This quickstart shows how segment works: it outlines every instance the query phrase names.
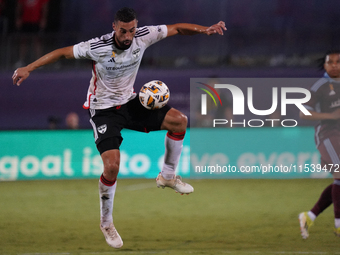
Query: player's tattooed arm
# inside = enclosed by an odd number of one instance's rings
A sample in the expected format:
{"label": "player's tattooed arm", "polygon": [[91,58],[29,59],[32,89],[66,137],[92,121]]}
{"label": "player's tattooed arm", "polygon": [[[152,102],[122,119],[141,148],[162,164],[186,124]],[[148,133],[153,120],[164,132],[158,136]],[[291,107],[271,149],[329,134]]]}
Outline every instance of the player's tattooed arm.
{"label": "player's tattooed arm", "polygon": [[36,69],[42,66],[53,63],[62,58],[70,59],[74,58],[73,51],[73,46],[68,46],[70,47],[61,48],[53,51],[43,56],[37,60],[28,65],[27,66],[16,69],[12,77],[13,81],[13,84],[15,84],[19,86],[25,79],[27,79],[31,72]]}
{"label": "player's tattooed arm", "polygon": [[228,30],[225,26],[225,22],[221,21],[209,27],[195,24],[181,23],[179,23],[171,25],[167,25],[168,31],[167,37],[179,34],[182,35],[189,35],[204,34],[209,35],[216,34],[223,35],[223,31]]}

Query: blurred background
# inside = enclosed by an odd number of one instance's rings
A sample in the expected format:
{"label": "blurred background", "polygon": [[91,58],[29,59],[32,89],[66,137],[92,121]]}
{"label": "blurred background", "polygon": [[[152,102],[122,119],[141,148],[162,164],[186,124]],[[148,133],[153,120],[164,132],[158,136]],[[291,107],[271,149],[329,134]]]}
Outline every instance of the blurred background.
{"label": "blurred background", "polygon": [[[70,112],[78,115],[78,128],[91,128],[86,111],[82,109],[91,75],[91,63],[87,61],[63,60],[32,73],[29,79],[19,88],[11,85],[11,77],[14,70],[33,61],[42,55],[57,48],[68,46],[112,31],[113,16],[120,7],[127,6],[134,8],[138,13],[139,26],[177,23],[182,22],[196,23],[208,26],[222,20],[226,22],[227,31],[224,36],[175,36],[154,45],[146,51],[136,83],[135,89],[139,90],[143,83],[155,79],[163,80],[170,87],[171,93],[170,104],[189,115],[189,78],[210,77],[319,77],[324,73],[317,67],[317,61],[327,50],[338,47],[340,32],[340,1],[336,0],[254,0],[172,0],[154,1],[126,0],[122,1],[100,0],[0,0],[0,47],[0,82],[2,86],[0,118],[0,129],[49,129],[69,128],[66,119]],[[302,123],[302,125],[313,125],[313,123]]]}
{"label": "blurred background", "polygon": [[[146,82],[157,79],[166,83],[171,90],[170,104],[192,118],[190,114],[190,78],[204,78],[211,86],[220,79],[233,78],[285,78],[303,79],[301,87],[308,87],[323,74],[316,61],[329,49],[338,48],[340,39],[340,0],[0,0],[0,254],[109,254],[111,248],[105,244],[98,227],[98,180],[103,168],[101,158],[96,149],[87,110],[82,109],[91,77],[91,61],[63,60],[37,70],[19,87],[11,83],[14,70],[57,48],[68,46],[111,32],[114,13],[124,5],[133,8],[138,12],[139,26],[188,22],[209,26],[223,19],[228,29],[223,36],[174,36],[153,45],[145,53],[135,85],[135,92]],[[192,178],[189,183],[196,188],[192,196],[180,196],[169,190],[155,191],[154,179],[163,166],[165,130],[148,134],[123,130],[124,141],[120,149],[121,154],[118,195],[115,199],[114,220],[123,238],[125,247],[119,254],[143,253],[204,254],[245,254],[278,253],[339,254],[339,244],[332,239],[333,217],[330,209],[318,221],[308,242],[299,242],[298,212],[309,209],[321,192],[332,181],[315,179],[332,177],[328,172],[312,171],[311,164],[319,166],[320,156],[315,147],[313,122],[301,122],[295,107],[284,119],[297,119],[301,127],[289,128],[206,128],[207,125],[188,129],[184,141],[182,154],[176,173],[185,178]],[[294,172],[242,173],[196,173],[196,167],[217,166],[277,166],[292,167]],[[254,106],[258,109],[270,106],[271,98],[269,87],[287,85],[275,83],[260,84],[254,84]],[[232,100],[217,112],[230,118]],[[242,180],[200,180],[209,178]],[[231,97],[221,93],[224,102]],[[132,180],[132,178],[153,178],[149,180]],[[20,180],[51,180],[25,182]],[[164,218],[168,224],[164,232]],[[73,179],[94,179],[77,181]]]}

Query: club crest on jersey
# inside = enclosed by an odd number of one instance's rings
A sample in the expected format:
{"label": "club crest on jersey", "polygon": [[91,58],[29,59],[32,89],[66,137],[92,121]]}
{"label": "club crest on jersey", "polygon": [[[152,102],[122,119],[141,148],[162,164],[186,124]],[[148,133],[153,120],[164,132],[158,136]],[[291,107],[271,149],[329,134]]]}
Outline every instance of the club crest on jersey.
{"label": "club crest on jersey", "polygon": [[97,128],[97,129],[99,133],[104,134],[105,133],[107,129],[107,125],[105,124],[100,126]]}
{"label": "club crest on jersey", "polygon": [[329,95],[335,95],[336,94],[334,90],[333,84],[330,84],[329,87],[330,87],[330,91]]}
{"label": "club crest on jersey", "polygon": [[137,49],[132,52],[133,57],[137,58],[138,56],[139,58],[140,52],[140,48]]}

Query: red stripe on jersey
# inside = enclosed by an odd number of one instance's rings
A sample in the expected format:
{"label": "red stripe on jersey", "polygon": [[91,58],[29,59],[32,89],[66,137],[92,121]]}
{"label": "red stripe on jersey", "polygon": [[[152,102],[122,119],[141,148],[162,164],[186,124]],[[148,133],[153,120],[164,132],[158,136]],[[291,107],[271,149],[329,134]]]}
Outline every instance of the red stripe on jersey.
{"label": "red stripe on jersey", "polygon": [[173,132],[173,133],[169,131],[167,134],[167,137],[174,140],[179,141],[179,140],[183,140],[186,132],[185,131],[183,132]]}
{"label": "red stripe on jersey", "polygon": [[[94,91],[93,95],[95,95],[96,94],[97,84],[96,85],[97,81],[97,75],[95,65],[96,62],[94,61],[92,61],[92,65],[94,76]],[[90,102],[92,101],[90,101],[92,94],[90,94],[88,100],[88,106],[83,105],[84,110],[85,109],[89,109],[90,107]]]}
{"label": "red stripe on jersey", "polygon": [[93,70],[95,78],[94,81],[94,93],[92,94],[96,95],[97,83],[96,85],[97,81],[97,75],[95,66],[96,62],[94,61],[92,61],[93,66]]}
{"label": "red stripe on jersey", "polygon": [[90,107],[90,101],[92,94],[90,94],[88,98],[88,102],[89,102],[88,106],[85,106],[85,103],[83,106],[84,109],[89,109]]}

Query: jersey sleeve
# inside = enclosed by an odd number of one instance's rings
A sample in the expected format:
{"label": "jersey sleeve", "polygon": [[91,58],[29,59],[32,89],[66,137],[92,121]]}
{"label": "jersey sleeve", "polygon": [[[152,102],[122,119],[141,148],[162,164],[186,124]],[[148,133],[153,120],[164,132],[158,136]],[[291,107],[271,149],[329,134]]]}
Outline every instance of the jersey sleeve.
{"label": "jersey sleeve", "polygon": [[311,95],[311,99],[306,103],[304,105],[308,111],[309,110],[319,112],[320,112],[320,106],[322,94],[322,88],[326,83],[327,85],[327,79],[323,78],[321,78],[311,86],[310,91]]}
{"label": "jersey sleeve", "polygon": [[160,25],[156,26],[148,26],[139,28],[139,29],[136,33],[135,37],[137,38],[140,37],[140,39],[144,42],[146,47],[148,47],[153,44],[167,37],[167,31],[168,33],[167,26],[165,25]]}
{"label": "jersey sleeve", "polygon": [[77,59],[89,59],[94,61],[98,61],[101,56],[101,48],[93,47],[93,43],[94,44],[100,41],[100,39],[99,38],[95,38],[84,42],[81,42],[75,45],[74,45],[73,49],[74,57]]}

